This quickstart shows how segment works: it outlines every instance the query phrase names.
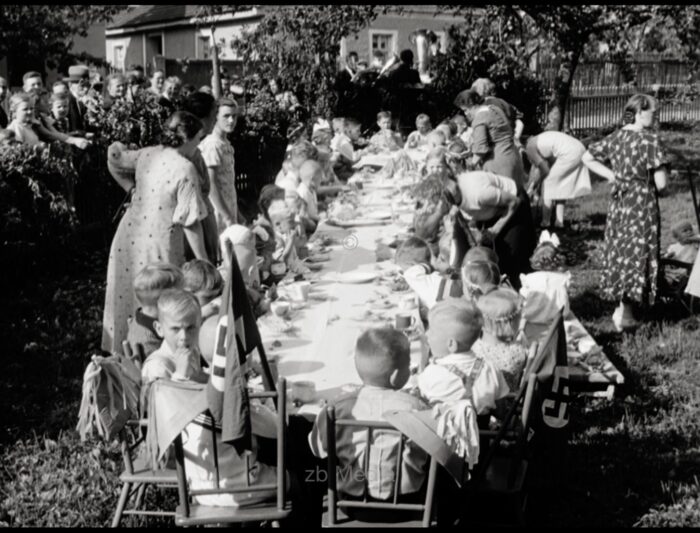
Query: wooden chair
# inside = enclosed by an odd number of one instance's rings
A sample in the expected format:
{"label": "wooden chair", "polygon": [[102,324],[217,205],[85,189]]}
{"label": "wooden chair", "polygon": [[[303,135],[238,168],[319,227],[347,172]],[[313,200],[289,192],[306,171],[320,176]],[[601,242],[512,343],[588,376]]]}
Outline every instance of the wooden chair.
{"label": "wooden chair", "polygon": [[498,430],[494,431],[484,430],[480,431],[482,444],[489,443],[483,450],[470,482],[471,495],[482,495],[502,497],[512,505],[517,523],[524,526],[527,501],[526,485],[528,468],[532,452],[533,415],[541,406],[537,375],[543,368],[550,353],[549,346],[557,331],[559,320],[555,320],[548,329],[541,343],[533,345],[523,375],[520,388],[512,398],[512,403]]}
{"label": "wooden chair", "polygon": [[[329,527],[430,527],[433,516],[433,507],[437,470],[437,463],[432,457],[430,461],[423,503],[399,503],[399,498],[403,460],[403,452],[407,438],[391,425],[385,422],[340,419],[336,420],[334,407],[330,406],[326,408],[327,424],[328,470],[328,510],[323,524]],[[337,489],[338,459],[336,447],[336,430],[337,426],[355,428],[366,431],[366,442],[371,443],[373,431],[378,431],[396,433],[399,443],[397,455],[396,475],[391,501],[380,501],[370,500],[368,493],[369,465],[369,450],[365,453],[363,466],[364,489],[361,501],[341,498]],[[339,517],[339,508],[362,510],[381,513],[377,515],[377,521],[363,521],[351,519],[343,514]],[[381,519],[390,513],[407,516],[401,523]]]}
{"label": "wooden chair", "polygon": [[[124,471],[120,476],[122,487],[116,511],[112,523],[112,527],[120,527],[123,515],[162,516],[175,517],[175,511],[155,510],[142,509],[147,488],[151,486],[172,489],[177,488],[177,477],[174,469],[161,469],[153,470],[147,463],[145,457],[133,456],[144,440],[143,431],[146,425],[146,420],[133,420],[128,422],[126,427],[120,432],[119,438],[121,451],[124,463]],[[127,508],[127,504],[133,500],[132,508]]]}
{"label": "wooden chair", "polygon": [[[128,421],[126,427],[121,430],[119,434],[120,447],[124,466],[124,470],[120,477],[122,485],[120,496],[112,523],[112,527],[119,527],[124,515],[161,516],[176,516],[174,511],[142,509],[147,489],[152,486],[159,488],[173,489],[177,488],[177,481],[175,469],[151,469],[145,457],[135,454],[145,439],[145,431],[147,423],[143,416],[143,394],[141,394],[140,403],[140,419]],[[140,369],[145,358],[144,348],[141,344],[137,344],[132,348],[128,341],[123,341],[124,356],[131,360]],[[128,509],[126,505],[132,501],[134,505]]]}
{"label": "wooden chair", "polygon": [[124,340],[122,343],[123,351],[123,355],[130,359],[141,370],[143,363],[146,359],[145,350],[142,344],[138,343],[132,347],[128,340]]}
{"label": "wooden chair", "polygon": [[[276,450],[277,460],[276,483],[251,486],[248,478],[244,485],[222,488],[219,467],[218,454],[215,463],[216,489],[190,489],[187,480],[182,437],[178,436],[174,442],[179,502],[175,516],[175,525],[187,527],[214,524],[243,523],[270,521],[279,521],[288,517],[291,511],[291,506],[286,493],[285,457],[286,433],[286,382],[284,378],[279,378],[276,391],[255,392],[249,394],[249,399],[262,399],[271,398],[277,401],[277,437]],[[232,507],[234,506],[218,507],[198,504],[194,498],[198,496],[257,492],[276,491],[275,501],[248,506]],[[213,431],[211,436],[216,444],[216,436]],[[251,465],[247,464],[249,473]]]}

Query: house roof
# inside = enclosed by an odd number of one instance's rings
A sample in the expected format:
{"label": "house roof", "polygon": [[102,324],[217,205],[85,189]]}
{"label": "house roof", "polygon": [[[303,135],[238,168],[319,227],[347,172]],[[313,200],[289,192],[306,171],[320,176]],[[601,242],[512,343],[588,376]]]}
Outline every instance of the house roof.
{"label": "house roof", "polygon": [[181,20],[189,20],[196,16],[199,5],[140,5],[121,14],[115,17],[111,23],[107,25],[107,29],[113,29],[156,24]]}

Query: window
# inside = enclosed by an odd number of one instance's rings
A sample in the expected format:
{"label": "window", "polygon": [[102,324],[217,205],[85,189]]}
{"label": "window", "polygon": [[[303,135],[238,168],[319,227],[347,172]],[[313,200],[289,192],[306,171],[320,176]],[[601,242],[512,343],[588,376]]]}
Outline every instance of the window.
{"label": "window", "polygon": [[436,31],[433,33],[435,33],[438,39],[440,53],[446,53],[447,49],[448,42],[447,35],[445,31]]}
{"label": "window", "polygon": [[369,30],[370,50],[370,58],[373,52],[378,51],[382,52],[387,57],[397,52],[396,51],[398,32],[391,30]]}
{"label": "window", "polygon": [[148,36],[147,39],[148,49],[150,53],[150,57],[163,55],[163,34],[154,34]]}
{"label": "window", "polygon": [[198,41],[199,59],[207,59],[210,57],[211,39],[209,35],[201,35],[198,37]]}
{"label": "window", "polygon": [[114,66],[115,68],[123,71],[125,67],[124,45],[119,45],[113,47]]}

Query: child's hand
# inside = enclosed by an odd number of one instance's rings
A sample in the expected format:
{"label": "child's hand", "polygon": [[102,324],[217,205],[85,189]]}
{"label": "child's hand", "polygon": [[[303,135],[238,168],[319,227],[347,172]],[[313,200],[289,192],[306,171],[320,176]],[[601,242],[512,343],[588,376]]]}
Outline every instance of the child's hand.
{"label": "child's hand", "polygon": [[202,319],[204,320],[209,317],[218,314],[220,309],[220,299],[216,298],[201,308],[202,315]]}
{"label": "child's hand", "polygon": [[180,378],[191,379],[197,371],[195,365],[198,355],[195,351],[190,348],[178,347],[175,351],[174,356],[176,364],[176,368],[175,372]]}

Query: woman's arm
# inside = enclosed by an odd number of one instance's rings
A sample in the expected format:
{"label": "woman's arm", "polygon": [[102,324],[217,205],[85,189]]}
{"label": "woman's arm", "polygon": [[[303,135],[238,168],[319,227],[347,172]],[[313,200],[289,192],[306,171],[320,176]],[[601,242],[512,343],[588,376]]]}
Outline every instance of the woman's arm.
{"label": "woman's arm", "polygon": [[592,172],[600,176],[609,181],[615,181],[615,175],[613,171],[595,158],[588,150],[582,155],[582,163]]}
{"label": "woman's arm", "polygon": [[520,205],[521,199],[508,193],[503,193],[501,196],[502,202],[506,204],[504,213],[489,230],[495,238],[498,236],[508,222],[510,221]]}
{"label": "woman's arm", "polygon": [[209,258],[205,248],[201,221],[198,221],[191,225],[183,227],[185,236],[196,258],[199,259],[209,260]]}
{"label": "woman's arm", "polygon": [[223,216],[226,226],[237,224],[237,222],[229,211],[227,204],[223,200],[223,198],[219,189],[215,174],[216,174],[215,167],[207,167],[207,171],[209,176],[211,186],[210,187],[210,192],[209,196],[212,203],[217,212]]}

